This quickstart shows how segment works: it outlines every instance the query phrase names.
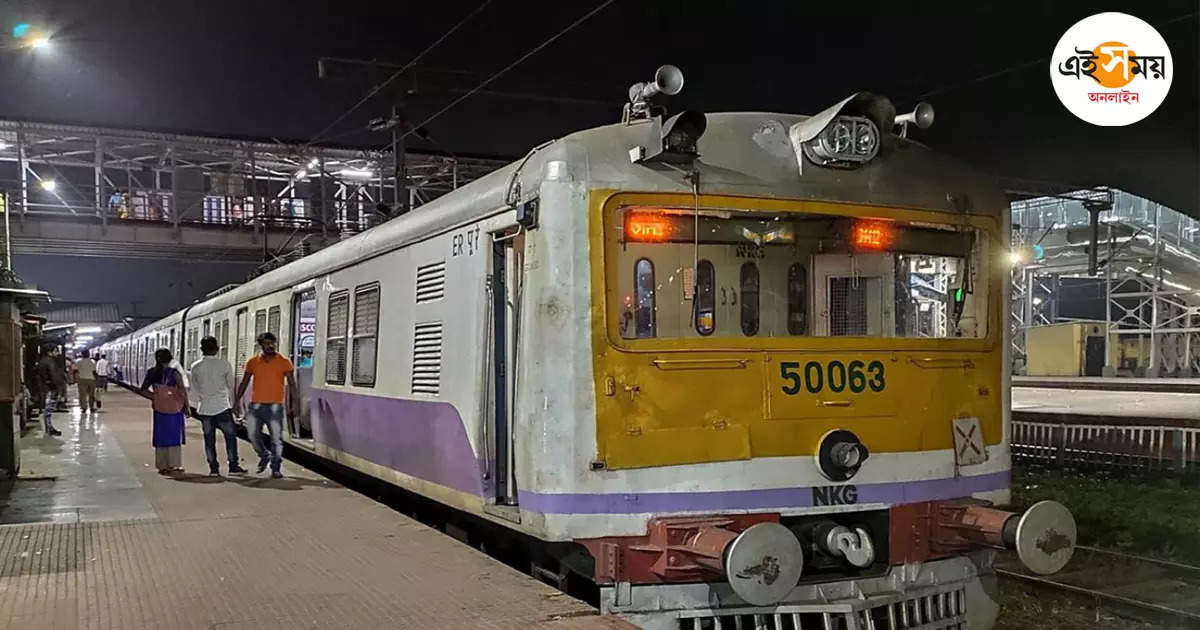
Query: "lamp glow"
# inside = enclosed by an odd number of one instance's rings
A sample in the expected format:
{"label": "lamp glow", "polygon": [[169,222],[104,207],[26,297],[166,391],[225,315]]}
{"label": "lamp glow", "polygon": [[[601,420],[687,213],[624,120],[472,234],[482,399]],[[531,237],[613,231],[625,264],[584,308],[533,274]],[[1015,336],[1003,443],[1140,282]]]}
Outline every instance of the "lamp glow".
{"label": "lamp glow", "polygon": [[44,190],[48,192],[52,192],[56,190],[57,185],[56,180],[52,179],[44,179],[40,181],[40,187]]}
{"label": "lamp glow", "polygon": [[372,170],[364,169],[345,168],[338,171],[338,174],[344,177],[356,179],[373,179],[376,175]]}

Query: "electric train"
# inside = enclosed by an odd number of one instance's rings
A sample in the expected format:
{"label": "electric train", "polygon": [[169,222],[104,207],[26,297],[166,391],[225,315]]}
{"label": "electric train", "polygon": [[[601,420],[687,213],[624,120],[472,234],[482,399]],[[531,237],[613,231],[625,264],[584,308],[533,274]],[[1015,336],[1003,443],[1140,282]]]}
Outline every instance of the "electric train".
{"label": "electric train", "polygon": [[768,628],[990,627],[998,613],[991,560],[1000,548],[1012,548],[1032,571],[1060,570],[1073,553],[1076,524],[1066,508],[1048,501],[1017,515],[991,506],[1007,504],[1010,484],[1007,311],[1008,202],[994,181],[906,136],[933,121],[929,105],[900,116],[886,98],[860,92],[813,116],[771,113],[665,114],[665,98],[683,87],[679,70],[664,65],[652,81],[633,85],[621,123],[573,133],[416,210],[279,268],[106,344],[103,351],[134,380],[151,366],[155,349],[168,346],[186,365],[199,358],[199,339],[214,334],[237,371],[253,353],[256,334],[270,330],[296,363],[301,407],[285,429],[287,443],[476,517],[546,548],[558,571],[582,575],[599,585],[601,609],[648,628],[708,628],[745,622]]}

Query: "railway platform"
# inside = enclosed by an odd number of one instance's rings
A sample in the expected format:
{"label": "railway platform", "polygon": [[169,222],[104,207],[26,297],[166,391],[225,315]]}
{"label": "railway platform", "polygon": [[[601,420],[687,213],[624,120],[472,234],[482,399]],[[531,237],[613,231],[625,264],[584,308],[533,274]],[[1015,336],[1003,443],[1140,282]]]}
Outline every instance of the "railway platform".
{"label": "railway platform", "polygon": [[1200,393],[1200,378],[1095,377],[1018,376],[1017,376],[1012,377],[1012,387],[1080,390],[1123,391],[1177,393]]}
{"label": "railway platform", "polygon": [[1015,379],[1012,391],[1012,418],[1017,421],[1108,424],[1151,424],[1169,426],[1200,427],[1200,389],[1191,392],[1156,389],[1139,390],[1133,389],[1067,388],[1018,385]]}
{"label": "railway platform", "polygon": [[[21,476],[0,482],[0,628],[43,629],[218,629],[541,628],[549,630],[631,628],[439,532],[291,462],[284,463],[284,480],[255,474],[208,477],[199,424],[188,420],[184,475],[161,477],[153,466],[148,402],[129,394],[109,391],[101,414],[83,416],[78,409],[54,415],[62,436],[52,438],[33,425],[23,439]],[[238,441],[244,467],[255,460],[247,442]]]}

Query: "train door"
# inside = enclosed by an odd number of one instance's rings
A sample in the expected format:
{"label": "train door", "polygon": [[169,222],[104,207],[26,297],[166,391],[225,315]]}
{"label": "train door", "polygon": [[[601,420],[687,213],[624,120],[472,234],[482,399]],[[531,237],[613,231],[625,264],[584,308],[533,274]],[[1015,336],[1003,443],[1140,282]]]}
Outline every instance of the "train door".
{"label": "train door", "polygon": [[513,424],[516,342],[518,327],[520,284],[522,277],[524,233],[517,232],[510,234],[498,233],[493,236],[492,269],[490,277],[492,334],[491,407],[491,458],[494,462],[492,469],[496,504],[514,506],[518,503],[514,469],[514,437]]}
{"label": "train door", "polygon": [[292,301],[292,320],[293,329],[291,337],[292,344],[291,353],[295,360],[295,377],[300,405],[298,412],[289,422],[288,431],[293,438],[308,440],[313,439],[311,419],[310,397],[313,380],[313,355],[315,346],[317,319],[317,302],[315,289],[311,288],[294,293]]}

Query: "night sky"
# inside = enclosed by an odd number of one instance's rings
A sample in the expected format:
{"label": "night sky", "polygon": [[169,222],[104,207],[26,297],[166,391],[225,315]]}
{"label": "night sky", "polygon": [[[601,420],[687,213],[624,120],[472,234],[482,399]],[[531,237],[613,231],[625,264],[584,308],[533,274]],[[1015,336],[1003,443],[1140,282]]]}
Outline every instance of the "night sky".
{"label": "night sky", "polygon": [[[647,79],[659,63],[681,66],[687,86],[670,106],[705,111],[756,110],[813,113],[857,90],[887,94],[903,112],[923,97],[936,106],[936,124],[914,136],[998,176],[1087,185],[1113,185],[1200,216],[1200,125],[1198,119],[1199,2],[1096,3],[1084,2],[929,3],[895,0],[874,7],[868,3],[728,0],[617,0],[593,18],[427,126],[431,141],[416,141],[416,146],[470,155],[517,157],[535,144],[583,128],[618,121],[629,83]],[[316,76],[319,55],[406,62],[480,4],[481,0],[429,2],[225,1],[8,0],[0,5],[4,34],[18,21],[48,24],[58,40],[52,55],[0,51],[0,117],[308,141],[380,79],[362,71],[323,81]],[[1168,100],[1152,117],[1127,128],[1097,128],[1074,118],[1055,98],[1049,80],[1049,56],[1064,30],[1086,15],[1109,10],[1131,12],[1156,26],[1172,48],[1174,80]],[[496,0],[426,57],[419,68],[332,131],[333,143],[369,146],[385,140],[363,129],[368,119],[385,114],[393,99],[405,98],[408,118],[419,122],[593,8],[599,1]]]}

